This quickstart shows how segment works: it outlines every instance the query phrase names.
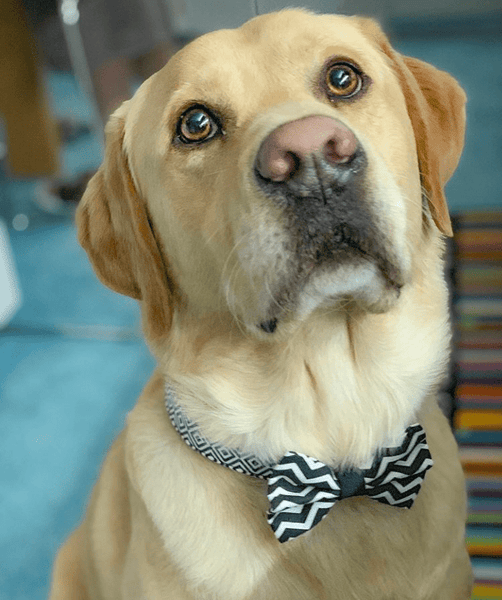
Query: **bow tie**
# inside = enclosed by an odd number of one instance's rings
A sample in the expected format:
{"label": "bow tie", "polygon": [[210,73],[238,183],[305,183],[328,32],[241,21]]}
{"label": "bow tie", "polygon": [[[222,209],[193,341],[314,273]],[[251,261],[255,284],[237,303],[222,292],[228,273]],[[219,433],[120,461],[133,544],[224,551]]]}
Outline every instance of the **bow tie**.
{"label": "bow tie", "polygon": [[186,443],[211,461],[241,473],[268,480],[268,497],[270,504],[267,519],[279,542],[285,542],[310,530],[322,520],[336,503],[345,498],[356,496],[367,496],[381,503],[400,508],[411,508],[417,496],[427,471],[433,464],[423,428],[417,423],[406,428],[404,440],[399,447],[382,449],[375,457],[370,468],[366,469],[337,471],[318,460],[303,454],[290,451],[275,465],[264,463],[252,454],[240,452],[210,441],[201,434],[196,423],[190,420],[176,402],[174,388],[166,383],[166,407],[173,425]]}

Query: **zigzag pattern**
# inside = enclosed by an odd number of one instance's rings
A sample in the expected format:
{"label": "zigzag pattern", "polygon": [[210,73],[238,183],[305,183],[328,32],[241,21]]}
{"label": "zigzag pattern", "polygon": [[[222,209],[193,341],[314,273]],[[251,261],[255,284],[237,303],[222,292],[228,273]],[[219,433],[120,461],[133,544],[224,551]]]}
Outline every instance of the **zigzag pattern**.
{"label": "zigzag pattern", "polygon": [[270,503],[270,507],[267,519],[273,530],[278,540],[282,543],[309,530],[317,524],[324,518],[340,496],[341,490],[336,478],[331,468],[316,459],[303,454],[288,451],[274,469],[274,475],[270,477],[267,495]]}
{"label": "zigzag pattern", "polygon": [[417,496],[427,471],[434,465],[427,445],[425,432],[419,424],[415,424],[407,429],[403,443],[399,448],[387,450],[384,455],[376,458],[371,468],[364,471],[365,489],[367,495],[376,500],[390,505],[410,509]]}
{"label": "zigzag pattern", "polygon": [[188,445],[211,461],[241,473],[268,480],[268,496],[270,507],[267,519],[280,543],[285,542],[310,530],[322,520],[337,501],[355,495],[366,495],[379,502],[401,508],[411,508],[417,496],[427,471],[433,464],[426,440],[425,431],[418,423],[407,428],[403,443],[399,447],[386,449],[376,456],[371,467],[361,471],[336,472],[330,467],[314,458],[295,452],[287,452],[277,465],[265,464],[252,454],[240,452],[210,441],[202,435],[196,424],[187,417],[175,400],[175,390],[166,383],[166,407],[173,425]]}

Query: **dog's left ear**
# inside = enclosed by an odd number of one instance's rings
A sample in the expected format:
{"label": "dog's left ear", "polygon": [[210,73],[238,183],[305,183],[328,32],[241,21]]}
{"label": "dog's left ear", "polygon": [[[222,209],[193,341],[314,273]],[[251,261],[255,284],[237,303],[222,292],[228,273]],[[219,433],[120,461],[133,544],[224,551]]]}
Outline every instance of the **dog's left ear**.
{"label": "dog's left ear", "polygon": [[394,50],[377,24],[370,19],[358,18],[358,22],[364,34],[375,42],[391,61],[402,88],[405,98],[409,115],[415,135],[422,184],[425,189],[432,217],[439,230],[446,235],[452,236],[451,224],[443,188],[457,167],[464,144],[465,125],[466,117],[465,111],[466,95],[458,83],[451,75],[417,59],[403,56]]}

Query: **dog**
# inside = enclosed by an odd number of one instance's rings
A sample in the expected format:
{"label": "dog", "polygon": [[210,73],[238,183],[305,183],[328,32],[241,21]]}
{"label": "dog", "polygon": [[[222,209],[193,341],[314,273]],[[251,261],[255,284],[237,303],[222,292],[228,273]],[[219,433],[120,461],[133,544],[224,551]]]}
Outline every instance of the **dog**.
{"label": "dog", "polygon": [[[109,118],[105,161],[89,184],[77,212],[78,236],[103,284],[140,302],[145,336],[158,365],[104,463],[85,518],[57,554],[50,600],[186,600],[190,599],[463,600],[470,598],[473,577],[465,545],[466,493],[456,442],[436,399],[448,360],[450,340],[447,287],[443,275],[444,238],[453,234],[443,188],[457,166],[464,140],[466,95],[452,77],[423,62],[397,54],[375,22],[366,18],[316,14],[299,8],[255,17],[238,29],[213,32],[192,41]],[[371,490],[369,471],[391,464],[393,492]],[[420,453],[420,468],[409,477],[397,465],[411,464]]]}

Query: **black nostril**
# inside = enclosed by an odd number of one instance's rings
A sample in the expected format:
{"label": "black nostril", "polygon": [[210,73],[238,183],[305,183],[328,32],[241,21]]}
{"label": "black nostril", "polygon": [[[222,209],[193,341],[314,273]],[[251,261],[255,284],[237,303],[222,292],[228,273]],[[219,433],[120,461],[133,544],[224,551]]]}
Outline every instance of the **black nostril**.
{"label": "black nostril", "polygon": [[287,180],[288,179],[294,176],[296,172],[300,169],[301,163],[301,157],[300,157],[293,152],[287,152],[287,155],[289,160],[292,165],[292,166],[287,176]]}

